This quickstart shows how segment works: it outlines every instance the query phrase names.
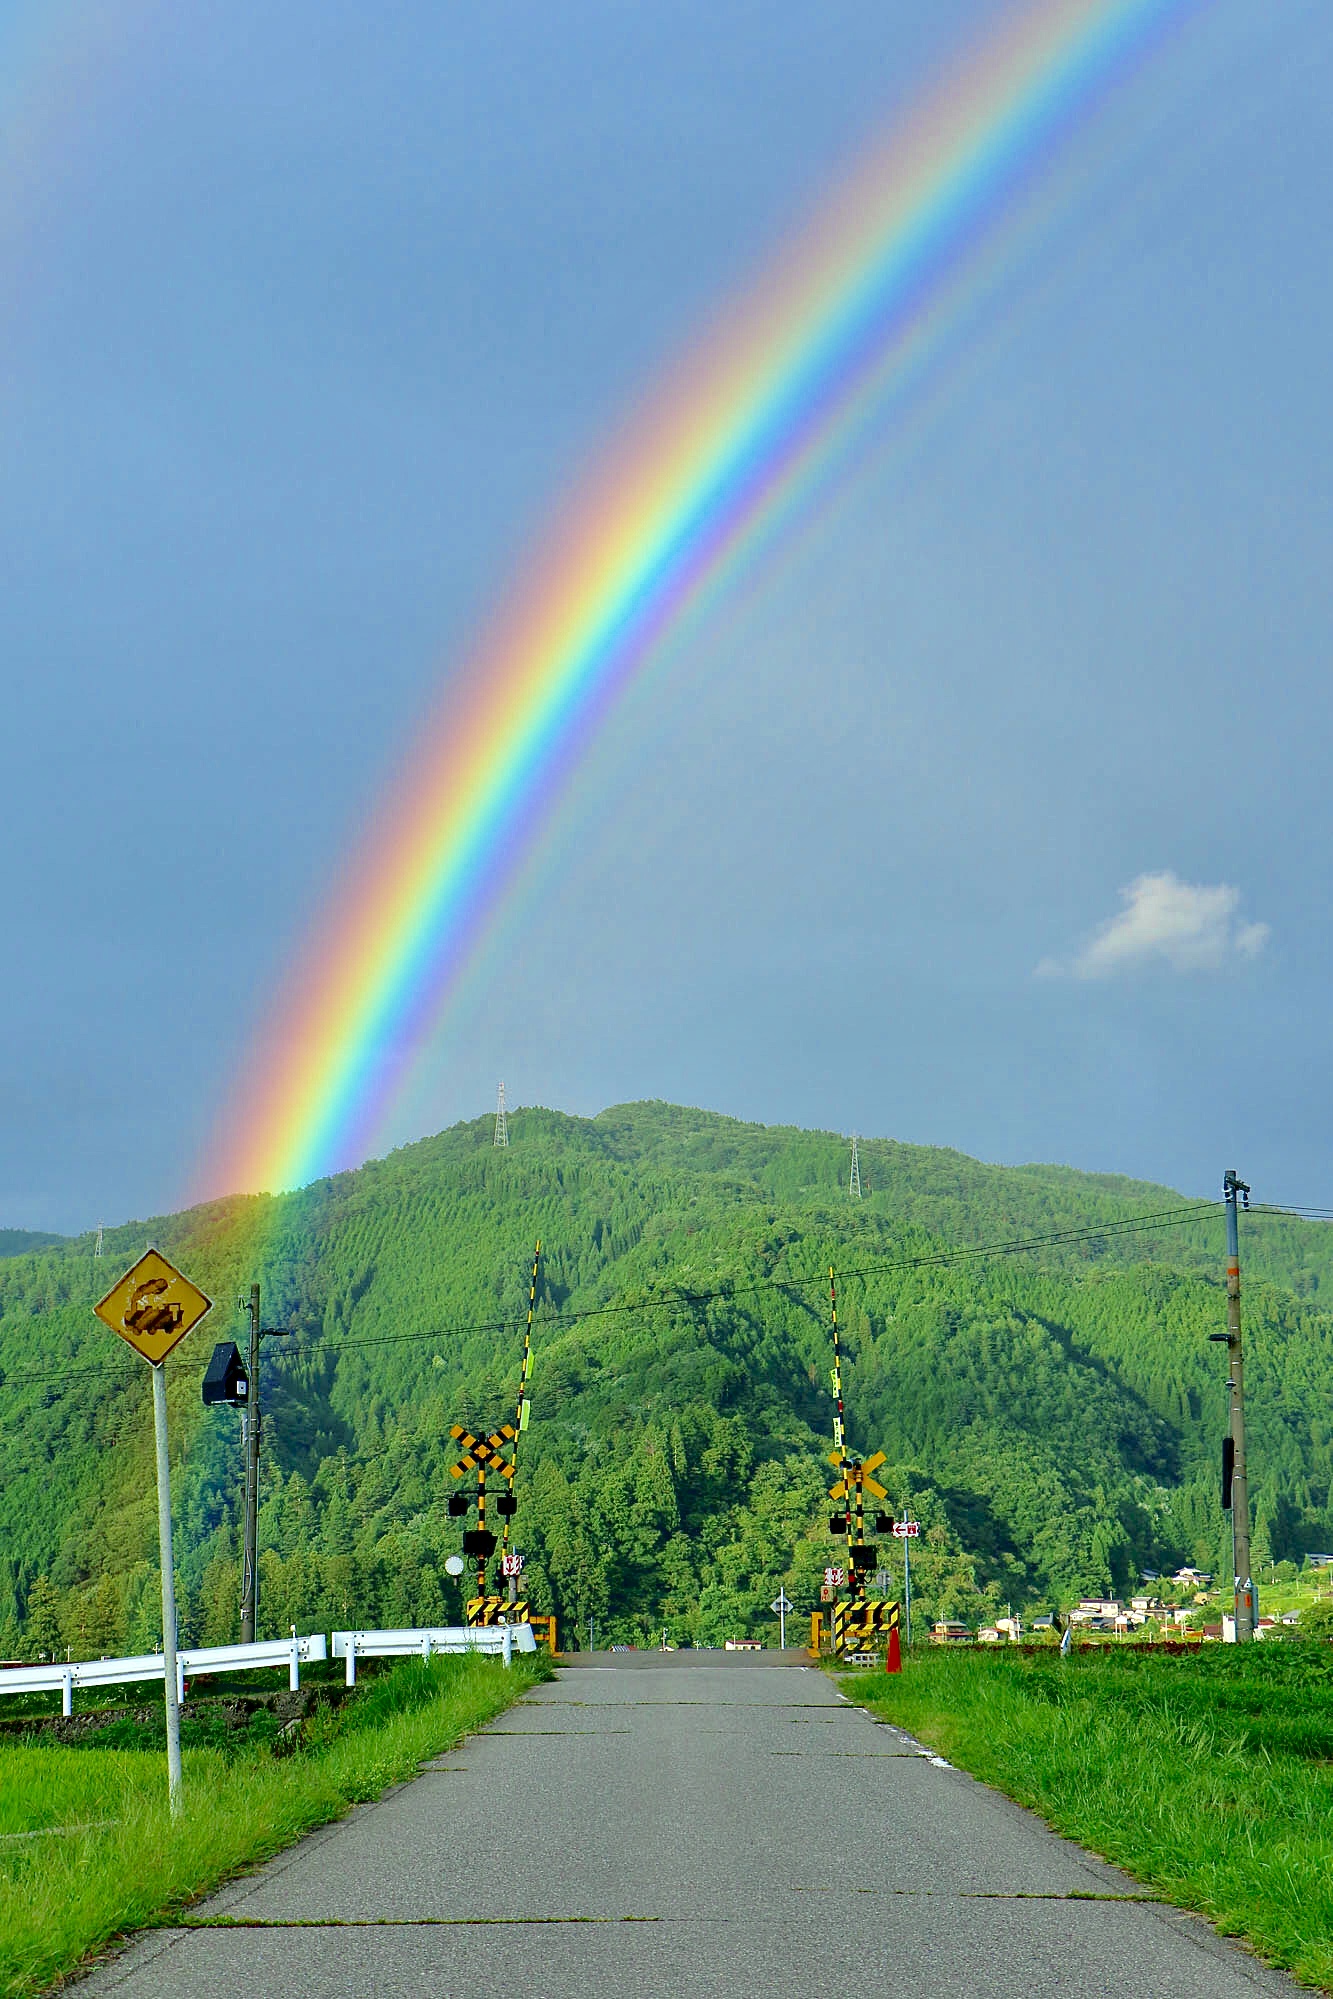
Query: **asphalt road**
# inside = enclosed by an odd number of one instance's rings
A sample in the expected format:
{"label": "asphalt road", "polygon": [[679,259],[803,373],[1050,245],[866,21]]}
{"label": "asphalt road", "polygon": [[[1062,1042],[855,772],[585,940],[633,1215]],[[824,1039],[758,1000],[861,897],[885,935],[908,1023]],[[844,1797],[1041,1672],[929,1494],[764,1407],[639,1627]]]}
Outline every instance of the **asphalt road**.
{"label": "asphalt road", "polygon": [[1247,1999],[1299,1991],[1191,1918],[1145,1899],[1129,1879],[1052,1834],[1034,1818],[843,1700],[816,1669],[687,1654],[599,1656],[532,1694],[483,1733],[425,1767],[422,1775],[219,1893],[198,1912],[195,1927],[149,1933],[81,1984],[80,1995],[119,1993],[123,1999],[407,1999],[513,1994],[545,1999],[724,1995],[913,1994],[935,1999],[1050,1994],[1112,1999]]}

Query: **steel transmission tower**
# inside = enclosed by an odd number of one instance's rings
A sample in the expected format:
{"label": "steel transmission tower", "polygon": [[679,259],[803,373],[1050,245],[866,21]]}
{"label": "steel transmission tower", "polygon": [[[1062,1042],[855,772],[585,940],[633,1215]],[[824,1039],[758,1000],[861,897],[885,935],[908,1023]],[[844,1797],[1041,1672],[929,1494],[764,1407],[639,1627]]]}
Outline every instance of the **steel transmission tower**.
{"label": "steel transmission tower", "polygon": [[851,1159],[849,1179],[849,1195],[858,1200],[862,1198],[862,1188],[859,1157],[858,1135],[853,1134],[851,1141]]}
{"label": "steel transmission tower", "polygon": [[495,1123],[494,1146],[507,1148],[509,1143],[507,1125],[507,1118],[504,1081],[500,1081],[498,1088],[497,1108]]}
{"label": "steel transmission tower", "polygon": [[96,1231],[96,1236],[93,1254],[95,1258],[101,1258],[103,1254],[103,1247],[104,1227],[100,1221]]}

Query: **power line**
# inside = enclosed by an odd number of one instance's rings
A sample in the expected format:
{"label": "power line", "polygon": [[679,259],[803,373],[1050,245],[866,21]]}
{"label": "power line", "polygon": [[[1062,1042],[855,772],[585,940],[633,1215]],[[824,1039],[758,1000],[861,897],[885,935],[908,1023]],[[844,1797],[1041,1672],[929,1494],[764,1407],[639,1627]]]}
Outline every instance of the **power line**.
{"label": "power line", "polygon": [[[1217,1213],[1220,1203],[1209,1200],[1110,1222],[903,1256],[840,1268],[846,1279],[942,1267],[987,1257],[1018,1255],[1041,1247],[1074,1247],[1087,1242],[1162,1231]],[[798,1291],[823,1287],[823,1275],[773,1274],[743,1283],[727,1278],[704,1290],[677,1286],[655,1298],[543,1315],[543,1328],[574,1325],[589,1320],[753,1296],[772,1290]],[[424,1329],[418,1332],[316,1339],[295,1349],[299,1354],[337,1353],[365,1347],[450,1340],[467,1334],[510,1331],[515,1320],[506,1318]],[[7,1385],[114,1372],[129,1380],[133,1366],[110,1360],[80,1368],[60,1367],[6,1374]]]}

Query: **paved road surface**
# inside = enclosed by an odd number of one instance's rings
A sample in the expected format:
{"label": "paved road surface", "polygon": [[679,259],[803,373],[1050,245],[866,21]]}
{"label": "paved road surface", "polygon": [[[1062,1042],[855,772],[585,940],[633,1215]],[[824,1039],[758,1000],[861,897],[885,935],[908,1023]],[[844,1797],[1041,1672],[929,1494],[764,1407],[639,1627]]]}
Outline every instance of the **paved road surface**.
{"label": "paved road surface", "polygon": [[150,1933],[79,1986],[81,1999],[115,1992],[123,1999],[396,1999],[531,1996],[538,1999],[848,1996],[871,1992],[953,1999],[1049,1994],[1112,1999],[1249,1999],[1298,1991],[1190,1918],[1136,1897],[1135,1886],[1006,1801],[842,1700],[817,1669],[683,1654],[601,1656],[544,1687],[409,1783],[219,1893],[199,1912],[210,1926]]}

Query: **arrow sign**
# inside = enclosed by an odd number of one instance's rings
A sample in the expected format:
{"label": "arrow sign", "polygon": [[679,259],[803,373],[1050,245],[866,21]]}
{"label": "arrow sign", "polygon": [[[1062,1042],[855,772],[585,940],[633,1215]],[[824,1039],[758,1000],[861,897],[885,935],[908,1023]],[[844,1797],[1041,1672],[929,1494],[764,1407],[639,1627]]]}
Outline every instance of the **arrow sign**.
{"label": "arrow sign", "polygon": [[915,1521],[893,1522],[892,1533],[896,1538],[918,1538],[920,1533],[920,1524]]}

